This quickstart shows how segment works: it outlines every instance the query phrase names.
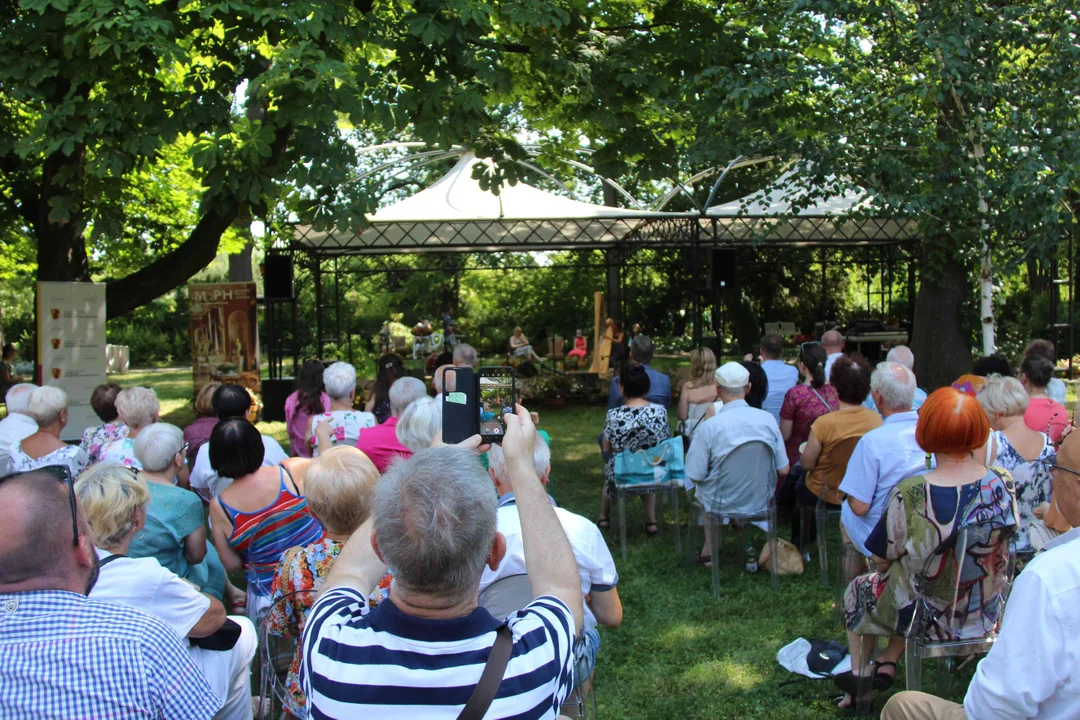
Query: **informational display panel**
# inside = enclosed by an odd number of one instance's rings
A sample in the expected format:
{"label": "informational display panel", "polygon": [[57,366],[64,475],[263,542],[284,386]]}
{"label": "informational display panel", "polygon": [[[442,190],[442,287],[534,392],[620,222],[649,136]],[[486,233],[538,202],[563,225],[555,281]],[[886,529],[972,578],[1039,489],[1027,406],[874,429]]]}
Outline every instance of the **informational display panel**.
{"label": "informational display panel", "polygon": [[257,293],[255,283],[213,283],[188,285],[190,311],[189,334],[192,349],[193,383],[195,393],[213,377],[226,381],[235,381],[247,373],[259,377],[257,321]]}
{"label": "informational display panel", "polygon": [[39,366],[41,384],[59,387],[67,394],[70,406],[68,422],[61,435],[62,440],[79,440],[85,428],[102,424],[89,403],[95,387],[106,381],[106,288],[104,283],[66,282],[38,282],[37,287],[37,329]]}

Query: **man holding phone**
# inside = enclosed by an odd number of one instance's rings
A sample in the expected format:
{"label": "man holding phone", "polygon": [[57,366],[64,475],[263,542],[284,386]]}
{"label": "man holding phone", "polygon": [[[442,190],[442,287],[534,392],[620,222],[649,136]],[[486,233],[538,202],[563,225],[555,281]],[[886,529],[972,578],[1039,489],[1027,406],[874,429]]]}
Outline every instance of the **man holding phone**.
{"label": "man holding phone", "polygon": [[[498,567],[506,551],[505,538],[496,530],[497,499],[475,453],[486,449],[476,435],[458,445],[424,449],[411,458],[394,464],[377,485],[373,517],[347,541],[325,582],[322,593],[309,614],[303,649],[302,681],[313,714],[345,718],[376,707],[383,718],[430,717],[457,718],[468,703],[474,717],[505,717],[534,712],[536,717],[555,718],[572,691],[573,642],[582,625],[582,594],[573,551],[535,470],[533,460],[536,429],[526,410],[517,405],[515,414],[506,414],[502,448],[512,489],[520,512],[527,573],[537,598],[503,623],[477,605],[482,569]],[[370,610],[365,597],[383,576],[389,563],[396,570],[389,600]],[[490,663],[488,674],[503,679],[484,702],[476,703],[477,686]],[[408,688],[408,705],[402,702],[402,688]]]}

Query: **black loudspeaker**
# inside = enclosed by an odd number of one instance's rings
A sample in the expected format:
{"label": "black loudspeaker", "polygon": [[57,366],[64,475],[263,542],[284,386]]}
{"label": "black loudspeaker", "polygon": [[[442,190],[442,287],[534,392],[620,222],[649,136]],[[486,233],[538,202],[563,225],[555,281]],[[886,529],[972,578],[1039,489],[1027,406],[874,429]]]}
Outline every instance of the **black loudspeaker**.
{"label": "black loudspeaker", "polygon": [[710,288],[731,288],[735,286],[737,278],[737,269],[736,250],[729,248],[719,248],[713,250],[710,265]]}
{"label": "black loudspeaker", "polygon": [[285,420],[285,403],[287,398],[296,388],[295,378],[268,379],[261,379],[261,397],[263,402],[262,419],[266,421],[276,422]]}
{"label": "black loudspeaker", "polygon": [[264,296],[269,299],[293,299],[293,261],[290,255],[267,255],[264,260]]}

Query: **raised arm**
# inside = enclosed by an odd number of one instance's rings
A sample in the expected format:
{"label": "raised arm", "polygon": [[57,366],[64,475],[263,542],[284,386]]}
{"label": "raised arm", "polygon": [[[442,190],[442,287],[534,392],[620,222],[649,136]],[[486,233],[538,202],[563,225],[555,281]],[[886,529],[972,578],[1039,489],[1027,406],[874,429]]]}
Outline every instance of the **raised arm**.
{"label": "raised arm", "polygon": [[583,616],[581,587],[575,556],[560,522],[536,473],[533,458],[536,430],[525,408],[517,404],[515,414],[504,415],[507,427],[502,447],[521,522],[526,569],[535,596],[550,595],[558,598],[566,604],[574,616],[576,632],[581,630]]}

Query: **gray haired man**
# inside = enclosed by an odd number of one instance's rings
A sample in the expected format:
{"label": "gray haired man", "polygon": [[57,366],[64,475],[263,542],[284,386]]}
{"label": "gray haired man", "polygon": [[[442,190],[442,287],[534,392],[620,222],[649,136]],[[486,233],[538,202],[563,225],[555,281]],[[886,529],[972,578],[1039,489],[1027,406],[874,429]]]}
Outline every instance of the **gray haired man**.
{"label": "gray haired man", "polygon": [[[487,709],[490,717],[530,716],[554,719],[573,688],[574,639],[582,626],[582,596],[574,554],[534,468],[535,428],[525,408],[518,406],[516,414],[507,414],[502,448],[510,481],[520,513],[527,574],[537,599],[502,622],[477,605],[483,568],[498,568],[506,552],[506,540],[497,530],[497,501],[489,478],[478,461],[479,435],[458,446],[429,448],[391,466],[377,486],[372,519],[354,533],[335,562],[308,617],[303,646],[302,679],[312,716],[351,717],[376,708],[380,718],[457,717],[473,694],[499,634],[509,633],[512,643],[498,692]],[[390,598],[370,610],[366,598],[390,566],[395,570]]]}

